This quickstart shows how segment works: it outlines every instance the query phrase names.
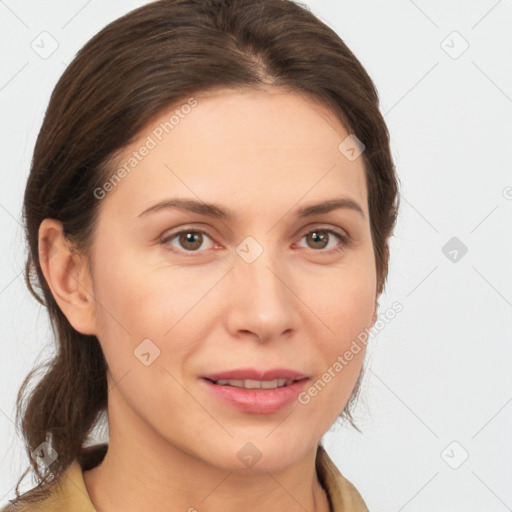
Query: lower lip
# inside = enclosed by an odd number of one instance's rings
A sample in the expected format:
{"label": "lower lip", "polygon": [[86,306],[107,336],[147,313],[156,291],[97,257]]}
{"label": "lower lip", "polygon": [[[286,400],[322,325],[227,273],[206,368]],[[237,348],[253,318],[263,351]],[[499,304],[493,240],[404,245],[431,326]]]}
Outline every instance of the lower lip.
{"label": "lower lip", "polygon": [[273,389],[248,389],[225,385],[218,385],[206,379],[202,379],[212,393],[221,399],[237,408],[243,412],[259,414],[269,414],[274,413],[286,407],[295,401],[300,393],[304,388],[309,379],[303,379],[295,382],[289,385]]}

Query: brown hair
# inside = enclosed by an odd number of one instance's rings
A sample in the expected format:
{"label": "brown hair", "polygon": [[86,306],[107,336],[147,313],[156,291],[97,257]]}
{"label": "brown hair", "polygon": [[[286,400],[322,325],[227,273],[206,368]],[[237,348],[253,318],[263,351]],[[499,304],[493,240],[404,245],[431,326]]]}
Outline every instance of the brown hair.
{"label": "brown hair", "polygon": [[[372,239],[375,253],[378,296],[382,292],[387,275],[389,254],[388,239],[393,232],[398,210],[398,183],[389,145],[389,134],[380,110],[375,86],[363,67],[336,33],[313,15],[306,6],[285,0],[159,0],[134,10],[106,26],[80,50],[55,86],[36,144],[24,199],[24,213],[29,250],[26,266],[26,281],[32,293],[48,310],[58,344],[57,354],[46,366],[44,375],[24,402],[26,388],[36,369],[25,378],[17,397],[17,422],[21,427],[30,463],[40,482],[37,488],[22,496],[20,500],[33,501],[44,496],[74,459],[89,465],[84,444],[107,405],[106,363],[97,337],[84,335],[74,330],[55,302],[42,274],[38,251],[38,229],[44,218],[53,218],[62,222],[65,234],[76,248],[87,254],[97,220],[99,202],[93,193],[112,172],[113,157],[136,137],[142,128],[163,111],[196,93],[219,87],[256,87],[266,84],[286,87],[327,106],[365,146],[364,157]],[[59,456],[47,471],[42,471],[30,454],[47,439]],[[358,392],[361,375],[342,414],[355,428],[349,408]],[[30,465],[16,486],[16,499],[20,501],[19,486]]]}

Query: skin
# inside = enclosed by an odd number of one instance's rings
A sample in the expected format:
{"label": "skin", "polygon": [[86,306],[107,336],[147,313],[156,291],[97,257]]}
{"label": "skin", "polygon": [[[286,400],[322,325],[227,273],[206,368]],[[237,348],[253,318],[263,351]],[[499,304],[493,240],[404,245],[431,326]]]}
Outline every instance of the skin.
{"label": "skin", "polygon": [[[80,254],[72,254],[59,222],[47,218],[40,227],[41,262],[44,274],[61,309],[77,331],[98,336],[108,364],[110,448],[102,464],[84,473],[85,484],[93,502],[101,512],[150,510],[245,511],[328,511],[327,499],[314,470],[318,442],[339,416],[352,392],[363,363],[364,348],[306,405],[296,402],[273,414],[245,413],[213,397],[199,377],[203,375],[235,368],[288,368],[304,372],[315,382],[348,348],[357,335],[376,321],[376,278],[363,159],[349,161],[337,148],[349,133],[327,108],[304,96],[278,87],[254,90],[215,90],[195,96],[199,104],[101,201],[99,221],[91,249],[92,269]],[[216,203],[235,212],[236,220],[228,221],[173,209],[138,215],[162,200],[178,197]],[[301,219],[294,214],[298,207],[346,196],[359,204],[365,216],[346,208]],[[133,353],[144,339],[149,339],[160,349],[160,356],[146,367]],[[248,235],[255,239],[264,252],[249,264],[235,250]],[[352,242],[346,246],[332,233],[323,245],[306,235],[317,228],[337,230],[350,236]],[[170,118],[164,111],[118,159],[121,166],[159,123]],[[249,442],[258,448],[262,458],[249,468],[236,455]],[[175,236],[180,229],[207,231],[197,243]]]}

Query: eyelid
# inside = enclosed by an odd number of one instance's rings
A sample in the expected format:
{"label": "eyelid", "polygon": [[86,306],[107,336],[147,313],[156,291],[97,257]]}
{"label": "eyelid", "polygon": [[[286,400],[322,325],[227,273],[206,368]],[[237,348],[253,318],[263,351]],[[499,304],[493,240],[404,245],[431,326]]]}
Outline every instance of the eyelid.
{"label": "eyelid", "polygon": [[302,237],[303,236],[316,230],[320,231],[320,230],[334,233],[343,238],[351,238],[349,234],[346,230],[339,227],[326,224],[322,225],[317,223],[308,226],[300,230],[299,233],[302,233]]}

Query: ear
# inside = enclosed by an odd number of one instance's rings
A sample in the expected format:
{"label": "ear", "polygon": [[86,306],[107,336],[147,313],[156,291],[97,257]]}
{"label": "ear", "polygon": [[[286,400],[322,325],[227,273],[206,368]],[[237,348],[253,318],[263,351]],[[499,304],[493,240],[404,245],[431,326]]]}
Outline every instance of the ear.
{"label": "ear", "polygon": [[94,308],[95,302],[93,297],[92,282],[87,262],[84,256],[74,252],[69,240],[65,237],[61,222],[53,219],[44,219],[39,228],[38,246],[39,250],[39,261],[43,274],[53,296],[59,307],[75,330],[83,334],[96,335],[96,324],[94,314]]}

